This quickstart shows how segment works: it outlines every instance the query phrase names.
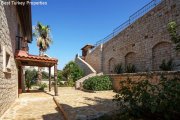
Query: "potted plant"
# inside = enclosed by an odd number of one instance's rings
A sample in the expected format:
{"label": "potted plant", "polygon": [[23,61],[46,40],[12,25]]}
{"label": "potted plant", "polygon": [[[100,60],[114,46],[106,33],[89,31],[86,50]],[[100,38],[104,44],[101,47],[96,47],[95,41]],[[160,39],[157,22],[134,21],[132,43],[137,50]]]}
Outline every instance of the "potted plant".
{"label": "potted plant", "polygon": [[25,83],[26,81],[27,92],[29,92],[29,90],[34,83],[35,83],[35,79],[37,78],[37,72],[34,68],[34,70],[26,70],[25,75]]}
{"label": "potted plant", "polygon": [[29,79],[27,79],[26,82],[27,92],[29,92],[32,85]]}

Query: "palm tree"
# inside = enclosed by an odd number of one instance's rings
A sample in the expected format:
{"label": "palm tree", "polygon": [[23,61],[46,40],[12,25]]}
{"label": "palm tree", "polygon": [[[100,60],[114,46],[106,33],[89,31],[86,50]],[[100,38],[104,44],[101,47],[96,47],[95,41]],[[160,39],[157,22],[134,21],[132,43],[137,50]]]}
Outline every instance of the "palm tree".
{"label": "palm tree", "polygon": [[[52,40],[50,36],[50,27],[47,25],[43,25],[42,23],[38,22],[36,26],[34,28],[33,36],[36,37],[37,45],[39,49],[39,56],[43,56],[44,54],[44,52],[46,52],[48,48],[49,48],[51,43],[52,43]],[[42,77],[41,70],[40,66],[38,69],[38,80],[40,80],[41,82]]]}

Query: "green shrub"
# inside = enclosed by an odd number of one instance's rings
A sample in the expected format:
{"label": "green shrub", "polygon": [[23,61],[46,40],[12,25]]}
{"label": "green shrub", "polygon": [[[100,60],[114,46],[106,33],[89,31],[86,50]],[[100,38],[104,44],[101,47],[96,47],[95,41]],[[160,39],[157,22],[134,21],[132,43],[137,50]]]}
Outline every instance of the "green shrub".
{"label": "green shrub", "polygon": [[61,81],[65,80],[64,79],[62,73],[63,75],[63,71],[59,70],[58,69],[57,76],[57,83],[58,85],[62,85]]}
{"label": "green shrub", "polygon": [[65,83],[63,86],[64,87],[71,87],[75,86],[75,82],[71,79],[70,79],[66,82]]}
{"label": "green shrub", "polygon": [[180,36],[178,32],[179,26],[175,21],[172,21],[168,23],[167,29],[171,38],[171,40],[175,45],[175,47],[176,51],[180,51]]}
{"label": "green shrub", "polygon": [[39,86],[39,90],[43,90],[43,92],[46,87],[47,89],[47,84],[45,83],[40,83]]}
{"label": "green shrub", "polygon": [[109,77],[104,75],[102,76],[98,76],[92,77],[88,79],[83,82],[83,88],[87,90],[101,91],[102,90],[111,90],[112,88],[112,83]]}
{"label": "green shrub", "polygon": [[123,69],[122,64],[116,64],[114,68],[114,72],[117,74],[123,73]]}
{"label": "green shrub", "polygon": [[136,68],[135,65],[131,64],[128,64],[125,69],[125,72],[128,73],[135,73],[136,72]]}
{"label": "green shrub", "polygon": [[173,70],[174,66],[173,60],[171,58],[170,60],[166,62],[165,58],[162,62],[162,64],[158,67],[162,70],[165,71],[169,71]]}
{"label": "green shrub", "polygon": [[159,83],[156,85],[151,84],[148,80],[144,80],[139,82],[134,82],[130,79],[123,81],[120,82],[121,89],[115,97],[115,100],[118,101],[118,104],[121,110],[120,109],[119,119],[125,120],[134,119],[149,119],[147,120],[156,119],[161,120],[168,119],[166,120],[174,119],[178,119],[180,115],[180,79],[176,78],[169,80],[166,78],[162,77]]}

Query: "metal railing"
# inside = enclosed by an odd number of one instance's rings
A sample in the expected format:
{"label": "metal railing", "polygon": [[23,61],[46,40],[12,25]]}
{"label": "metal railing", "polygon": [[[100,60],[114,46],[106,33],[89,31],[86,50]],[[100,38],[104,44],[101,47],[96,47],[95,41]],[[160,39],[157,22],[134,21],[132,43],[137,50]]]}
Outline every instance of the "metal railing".
{"label": "metal railing", "polygon": [[164,0],[153,0],[147,4],[136,12],[130,16],[128,20],[113,30],[113,32],[106,37],[101,40],[97,41],[95,45],[94,45],[95,47],[99,46],[99,45],[104,43],[108,41],[113,38],[121,32],[126,28],[136,21],[138,19],[144,15],[155,7],[163,1]]}

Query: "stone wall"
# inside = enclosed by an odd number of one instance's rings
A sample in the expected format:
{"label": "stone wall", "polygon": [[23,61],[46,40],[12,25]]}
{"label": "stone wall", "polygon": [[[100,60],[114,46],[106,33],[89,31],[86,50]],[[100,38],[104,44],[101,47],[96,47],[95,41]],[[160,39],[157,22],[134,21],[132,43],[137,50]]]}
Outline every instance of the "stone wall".
{"label": "stone wall", "polygon": [[96,71],[98,73],[102,72],[102,50],[103,46],[101,45],[95,48],[95,49],[88,53],[86,57],[85,56],[85,61],[91,65]]}
{"label": "stone wall", "polygon": [[149,80],[152,84],[157,84],[159,81],[162,75],[167,78],[169,79],[173,79],[175,77],[180,78],[180,71],[172,71],[170,72],[153,72],[145,73],[147,72],[137,73],[129,73],[109,75],[112,80],[113,85],[113,89],[116,91],[118,91],[120,88],[121,87],[119,83],[121,82],[119,81],[125,80],[129,79],[128,78],[132,80],[133,81]]}
{"label": "stone wall", "polygon": [[[136,67],[138,72],[147,71],[155,71],[159,70],[159,66],[164,58],[167,61],[173,59],[176,66],[175,70],[180,70],[180,54],[173,49],[175,45],[171,42],[169,34],[167,30],[167,24],[171,21],[176,21],[179,26],[180,24],[180,0],[164,0],[160,4],[138,19],[132,24],[125,29],[113,38],[107,42],[103,44],[103,49],[99,46],[92,51],[92,52],[87,55],[85,60],[98,72],[113,73],[113,69],[116,63],[122,63],[124,67],[129,64],[134,64]],[[177,32],[180,33],[180,28]]]}
{"label": "stone wall", "polygon": [[[2,6],[0,3],[0,116],[1,118],[3,114],[15,101],[18,96],[18,72],[16,64],[14,57],[15,51],[15,47],[16,43],[15,43],[17,32],[18,21],[19,21],[16,10],[16,6]],[[5,73],[3,70],[4,59],[3,61],[4,55],[3,57],[4,47],[8,52],[9,50],[10,58],[10,67],[11,71],[9,73]]]}
{"label": "stone wall", "polygon": [[96,75],[96,71],[85,61],[78,56],[75,58],[75,62],[84,72],[84,74],[85,76],[90,74],[95,73]]}
{"label": "stone wall", "polygon": [[82,85],[83,82],[87,79],[91,77],[96,76],[96,71],[85,61],[78,56],[76,56],[75,61],[76,65],[77,63],[78,65],[81,69],[83,69],[85,75],[84,76],[84,77],[76,81],[75,86],[76,89],[81,89]]}

